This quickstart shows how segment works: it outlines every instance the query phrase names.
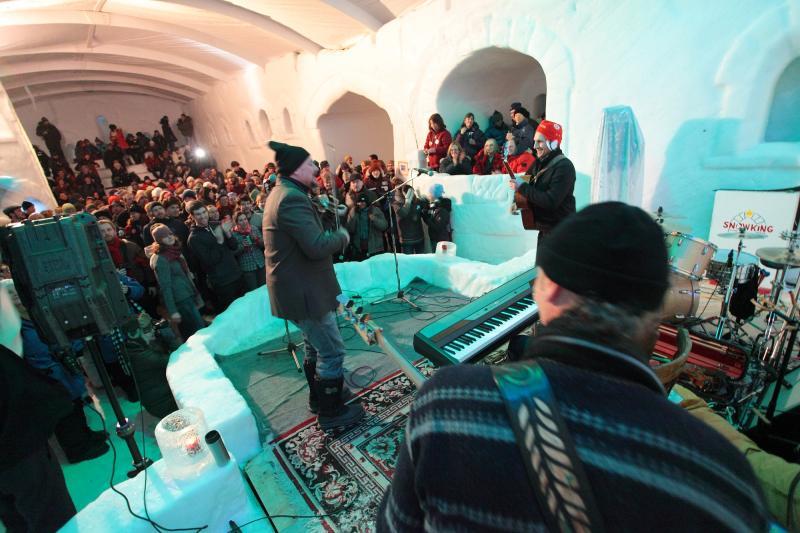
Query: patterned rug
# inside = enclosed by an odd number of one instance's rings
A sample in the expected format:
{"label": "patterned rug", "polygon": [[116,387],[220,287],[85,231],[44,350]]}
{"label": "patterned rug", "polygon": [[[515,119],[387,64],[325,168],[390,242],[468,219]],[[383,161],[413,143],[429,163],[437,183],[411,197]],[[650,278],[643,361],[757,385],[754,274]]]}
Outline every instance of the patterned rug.
{"label": "patterned rug", "polygon": [[[373,531],[374,520],[382,497],[391,482],[399,447],[403,442],[406,419],[416,390],[405,375],[398,370],[359,395],[359,399],[367,414],[360,425],[344,430],[340,429],[326,433],[315,423],[316,418],[311,418],[273,441],[273,450],[278,460],[307,502],[313,513],[330,515],[322,521],[328,531]],[[425,360],[416,364],[427,377],[434,371]]]}

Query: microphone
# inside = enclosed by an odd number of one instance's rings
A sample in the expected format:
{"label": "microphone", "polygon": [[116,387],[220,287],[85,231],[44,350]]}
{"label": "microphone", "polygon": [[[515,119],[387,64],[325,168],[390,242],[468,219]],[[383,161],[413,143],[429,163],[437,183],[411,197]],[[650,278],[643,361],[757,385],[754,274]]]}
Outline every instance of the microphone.
{"label": "microphone", "polygon": [[412,168],[412,170],[413,170],[420,174],[426,174],[430,176],[433,176],[435,172],[433,170],[425,168]]}

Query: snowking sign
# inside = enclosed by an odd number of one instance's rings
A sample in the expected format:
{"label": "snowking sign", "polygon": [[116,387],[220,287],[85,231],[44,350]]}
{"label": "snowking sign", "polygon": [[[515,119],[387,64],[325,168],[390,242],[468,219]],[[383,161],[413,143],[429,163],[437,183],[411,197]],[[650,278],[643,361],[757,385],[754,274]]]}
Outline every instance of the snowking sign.
{"label": "snowking sign", "polygon": [[800,200],[800,191],[794,190],[772,191],[753,191],[719,190],[715,192],[713,213],[708,240],[724,249],[735,249],[739,243],[736,239],[718,237],[719,233],[735,232],[744,227],[747,232],[766,234],[766,239],[748,240],[744,242],[748,253],[755,254],[757,249],[765,247],[785,247],[788,243],[780,238],[781,231],[792,229]]}

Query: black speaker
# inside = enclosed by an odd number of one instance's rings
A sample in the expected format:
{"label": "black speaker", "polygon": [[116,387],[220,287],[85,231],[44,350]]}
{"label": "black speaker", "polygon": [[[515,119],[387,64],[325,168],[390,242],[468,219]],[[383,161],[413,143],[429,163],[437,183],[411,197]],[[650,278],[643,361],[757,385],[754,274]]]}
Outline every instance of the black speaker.
{"label": "black speaker", "polygon": [[75,215],[11,224],[0,231],[4,259],[10,263],[15,286],[20,298],[45,341],[67,349],[70,340],[98,334],[106,334],[134,318],[123,293],[117,272],[106,245],[100,234],[95,217],[83,213]]}

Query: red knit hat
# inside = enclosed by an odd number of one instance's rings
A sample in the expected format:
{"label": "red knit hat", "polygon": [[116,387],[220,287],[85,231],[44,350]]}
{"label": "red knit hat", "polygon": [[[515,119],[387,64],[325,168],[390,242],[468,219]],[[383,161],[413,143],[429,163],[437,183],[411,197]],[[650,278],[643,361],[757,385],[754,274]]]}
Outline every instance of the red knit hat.
{"label": "red knit hat", "polygon": [[556,147],[561,144],[563,132],[563,128],[558,124],[554,122],[546,120],[543,120],[536,129],[536,132],[540,133],[549,141],[555,141],[558,143]]}

